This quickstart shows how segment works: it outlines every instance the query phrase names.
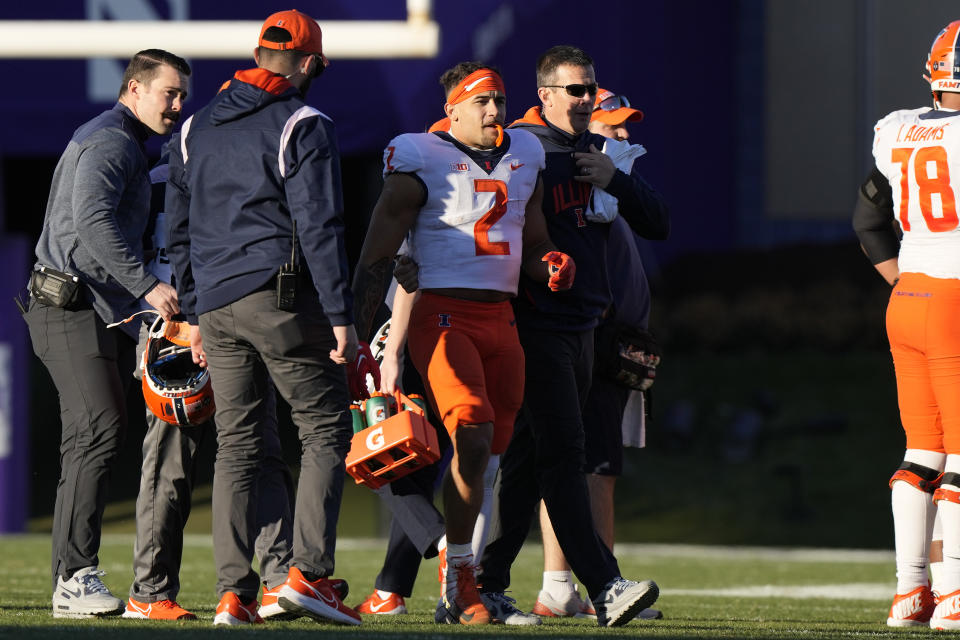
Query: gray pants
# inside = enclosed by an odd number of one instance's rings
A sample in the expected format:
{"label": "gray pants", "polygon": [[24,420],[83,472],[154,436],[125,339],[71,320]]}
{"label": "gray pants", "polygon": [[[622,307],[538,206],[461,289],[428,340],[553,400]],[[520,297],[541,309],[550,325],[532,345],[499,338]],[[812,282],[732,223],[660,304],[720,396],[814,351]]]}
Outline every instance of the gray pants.
{"label": "gray pants", "polygon": [[108,488],[110,471],[119,452],[127,427],[126,396],[135,366],[136,341],[119,328],[108,329],[93,309],[68,310],[44,306],[31,299],[29,310],[24,316],[28,324],[34,350],[47,369],[58,391],[61,413],[60,466],[52,530],[52,580],[55,589],[58,575],[68,579],[79,569],[99,565],[98,552],[100,544],[102,519]]}
{"label": "gray pants", "polygon": [[[211,423],[188,427],[178,427],[162,421],[147,409],[140,488],[136,505],[136,523],[137,535],[133,557],[134,578],[129,597],[148,603],[164,600],[176,600],[180,588],[179,577],[183,545],[183,530],[191,510],[191,495],[200,443],[214,430]],[[293,497],[292,475],[283,459],[276,420],[274,392],[271,388],[265,399],[267,403],[266,420],[263,436],[264,458],[258,481],[257,534],[255,546],[263,582],[269,590],[285,581],[292,556],[292,515],[290,507]],[[147,330],[145,325],[141,330],[137,353],[138,363],[145,347]],[[142,372],[137,368],[135,376],[139,379]]]}
{"label": "gray pants", "polygon": [[214,557],[218,576],[218,597],[229,591],[245,599],[255,597],[260,583],[250,564],[254,549],[260,472],[265,456],[264,434],[268,420],[267,396],[270,378],[291,408],[291,417],[298,430],[302,453],[294,522],[294,565],[303,571],[327,577],[334,571],[335,540],[345,472],[344,461],[352,434],[345,369],[329,360],[329,352],[336,345],[331,328],[318,301],[301,299],[295,312],[277,310],[275,293],[264,289],[198,318],[214,390],[218,447],[215,466],[213,502]]}

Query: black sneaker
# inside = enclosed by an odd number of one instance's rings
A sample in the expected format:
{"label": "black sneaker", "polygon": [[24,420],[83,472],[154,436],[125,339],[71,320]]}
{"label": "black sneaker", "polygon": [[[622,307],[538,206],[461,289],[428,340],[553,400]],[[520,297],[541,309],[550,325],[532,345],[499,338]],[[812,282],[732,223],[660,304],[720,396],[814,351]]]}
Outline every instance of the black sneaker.
{"label": "black sneaker", "polygon": [[521,611],[515,606],[516,600],[506,595],[502,592],[480,592],[481,600],[489,612],[491,623],[522,626],[540,625],[542,621],[539,616]]}

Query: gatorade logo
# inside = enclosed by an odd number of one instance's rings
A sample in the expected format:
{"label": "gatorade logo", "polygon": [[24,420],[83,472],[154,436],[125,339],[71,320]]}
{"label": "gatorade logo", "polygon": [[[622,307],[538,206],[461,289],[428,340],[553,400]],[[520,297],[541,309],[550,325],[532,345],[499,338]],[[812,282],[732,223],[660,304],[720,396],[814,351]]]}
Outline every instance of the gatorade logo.
{"label": "gatorade logo", "polygon": [[368,450],[374,451],[380,448],[384,445],[384,437],[382,427],[378,427],[372,431],[367,437],[365,443]]}

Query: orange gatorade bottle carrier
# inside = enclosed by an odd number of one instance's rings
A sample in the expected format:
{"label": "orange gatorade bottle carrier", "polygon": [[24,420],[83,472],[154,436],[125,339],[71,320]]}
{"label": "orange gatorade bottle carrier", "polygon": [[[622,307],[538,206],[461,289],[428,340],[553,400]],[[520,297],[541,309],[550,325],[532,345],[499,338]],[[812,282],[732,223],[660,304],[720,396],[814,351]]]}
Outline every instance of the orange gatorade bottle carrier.
{"label": "orange gatorade bottle carrier", "polygon": [[[396,413],[354,434],[352,438],[351,447],[345,462],[347,472],[360,484],[376,489],[392,481],[437,461],[441,457],[436,431],[426,419],[423,408],[414,400],[397,391],[394,397],[396,404]],[[370,399],[380,403],[385,394],[375,393]]]}

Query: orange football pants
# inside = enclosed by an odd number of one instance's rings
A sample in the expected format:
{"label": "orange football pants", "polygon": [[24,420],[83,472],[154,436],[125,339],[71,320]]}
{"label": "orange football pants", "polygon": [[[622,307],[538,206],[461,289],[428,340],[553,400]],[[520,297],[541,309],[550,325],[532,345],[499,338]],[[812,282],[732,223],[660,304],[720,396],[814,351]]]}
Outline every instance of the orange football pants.
{"label": "orange football pants", "polygon": [[908,448],[960,454],[960,280],[936,278],[916,273],[903,273],[892,293],[886,316],[887,331],[896,372],[899,408]]}
{"label": "orange football pants", "polygon": [[411,316],[408,344],[412,361],[423,379],[431,400],[451,436],[460,424],[493,423],[494,431],[491,452],[497,454],[504,452],[513,432],[514,421],[522,403],[524,382],[524,355],[518,339],[513,311],[508,301],[494,303],[466,301],[424,292],[414,306]]}

